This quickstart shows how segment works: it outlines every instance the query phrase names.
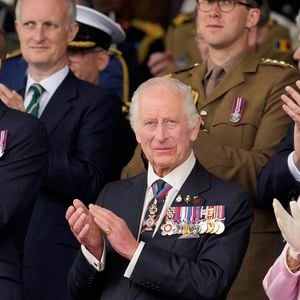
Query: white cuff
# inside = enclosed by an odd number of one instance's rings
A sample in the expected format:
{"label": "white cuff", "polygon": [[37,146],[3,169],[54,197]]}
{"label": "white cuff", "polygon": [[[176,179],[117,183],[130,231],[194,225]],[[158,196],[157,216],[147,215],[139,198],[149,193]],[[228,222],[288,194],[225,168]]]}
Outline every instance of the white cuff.
{"label": "white cuff", "polygon": [[128,266],[125,271],[124,276],[124,277],[129,278],[130,278],[137,262],[140,255],[142,251],[145,244],[143,241],[141,241],[138,246],[138,247],[135,252]]}
{"label": "white cuff", "polygon": [[84,245],[81,245],[81,250],[85,258],[86,258],[90,265],[91,265],[99,272],[103,271],[105,267],[105,261],[106,253],[105,240],[104,243],[103,252],[100,261],[91,254]]}
{"label": "white cuff", "polygon": [[293,156],[295,151],[294,151],[290,153],[288,157],[288,167],[290,172],[294,178],[297,182],[300,182],[300,172],[296,166],[293,160]]}

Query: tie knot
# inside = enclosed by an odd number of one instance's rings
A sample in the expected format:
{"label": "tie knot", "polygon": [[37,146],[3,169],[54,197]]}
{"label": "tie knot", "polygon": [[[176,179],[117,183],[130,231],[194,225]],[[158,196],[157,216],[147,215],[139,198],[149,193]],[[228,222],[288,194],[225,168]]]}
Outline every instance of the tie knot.
{"label": "tie knot", "polygon": [[159,179],[152,184],[152,188],[154,197],[158,200],[164,199],[165,197],[168,193],[172,187],[172,186],[168,184],[168,183],[161,179]]}
{"label": "tie knot", "polygon": [[36,83],[35,83],[30,86],[30,90],[32,90],[33,91],[34,97],[38,98],[43,94],[44,90],[44,89],[40,84]]}
{"label": "tie knot", "polygon": [[224,73],[224,69],[223,68],[219,66],[216,66],[212,69],[211,76],[209,77],[213,78],[217,78],[222,77],[223,73]]}

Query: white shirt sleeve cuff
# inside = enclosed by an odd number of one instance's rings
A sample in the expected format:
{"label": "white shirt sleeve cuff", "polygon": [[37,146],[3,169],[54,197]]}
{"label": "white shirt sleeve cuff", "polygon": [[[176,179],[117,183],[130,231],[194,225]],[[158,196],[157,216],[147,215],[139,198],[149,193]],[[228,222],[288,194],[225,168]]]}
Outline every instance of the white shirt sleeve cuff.
{"label": "white shirt sleeve cuff", "polygon": [[130,278],[137,262],[140,255],[142,251],[145,244],[143,241],[141,241],[138,246],[138,247],[133,256],[124,274],[124,277],[129,278]]}
{"label": "white shirt sleeve cuff", "polygon": [[300,182],[300,172],[296,166],[293,160],[294,151],[290,153],[288,157],[288,167],[290,172],[294,178],[297,182]]}
{"label": "white shirt sleeve cuff", "polygon": [[84,245],[81,245],[81,250],[85,258],[86,258],[90,265],[91,265],[99,272],[103,271],[105,267],[106,248],[105,242],[104,240],[104,244],[102,256],[100,260],[100,261],[91,254]]}

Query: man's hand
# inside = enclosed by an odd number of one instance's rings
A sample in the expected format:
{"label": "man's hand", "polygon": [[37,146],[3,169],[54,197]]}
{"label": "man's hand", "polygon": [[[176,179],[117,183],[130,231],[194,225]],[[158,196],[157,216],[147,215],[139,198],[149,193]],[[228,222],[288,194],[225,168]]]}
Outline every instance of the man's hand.
{"label": "man's hand", "polygon": [[294,144],[295,152],[293,156],[293,158],[294,162],[296,166],[300,171],[300,92],[299,94],[300,86],[300,81],[299,79],[296,83],[296,84],[299,89],[298,91],[288,85],[285,89],[288,95],[282,95],[281,98],[284,103],[283,108],[288,115],[292,118],[295,123],[294,128]]}
{"label": "man's hand", "polygon": [[101,231],[97,225],[94,221],[94,217],[90,213],[86,206],[80,201],[80,200],[76,199],[73,201],[73,205],[68,208],[65,216],[69,224],[71,230],[74,235],[79,242],[84,245],[93,256],[100,260],[103,250],[104,245]]}
{"label": "man's hand", "polygon": [[90,204],[89,207],[90,214],[94,216],[94,220],[99,227],[106,235],[107,239],[115,251],[122,256],[130,260],[133,256],[139,244],[130,231],[127,225],[124,220],[120,218],[112,212],[97,205]]}
{"label": "man's hand", "polygon": [[277,222],[280,229],[284,238],[288,243],[294,252],[300,252],[300,200],[296,201],[291,201],[290,203],[291,215],[287,213],[278,200],[274,199],[273,204],[274,211]]}
{"label": "man's hand", "polygon": [[175,71],[176,69],[176,63],[172,54],[168,52],[157,52],[150,55],[149,59],[147,64],[149,68],[152,75],[155,76],[162,76],[170,73]]}
{"label": "man's hand", "polygon": [[1,84],[0,85],[0,98],[8,107],[21,111],[25,111],[23,97],[16,92],[16,91],[8,89],[5,85]]}

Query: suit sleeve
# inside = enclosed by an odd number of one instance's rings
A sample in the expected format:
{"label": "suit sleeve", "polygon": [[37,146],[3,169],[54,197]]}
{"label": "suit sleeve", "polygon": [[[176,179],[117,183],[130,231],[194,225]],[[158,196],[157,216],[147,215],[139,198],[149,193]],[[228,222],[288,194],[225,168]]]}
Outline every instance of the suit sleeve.
{"label": "suit sleeve", "polygon": [[56,148],[52,149],[50,144],[49,167],[46,188],[66,199],[71,199],[78,197],[87,203],[95,200],[100,190],[104,184],[120,176],[121,169],[119,157],[117,152],[120,148],[121,121],[122,115],[120,102],[115,94],[105,92],[101,96],[97,95],[87,95],[87,97],[96,97],[93,101],[89,101],[90,105],[83,113],[76,132],[69,133],[67,138],[74,140],[66,142],[70,144],[70,149],[61,149]]}
{"label": "suit sleeve", "polygon": [[[47,135],[46,130],[42,124],[37,120],[31,117],[22,119],[21,114],[15,122],[21,126],[14,127],[14,130],[9,131],[7,143],[7,149],[0,160],[0,188],[1,192],[0,211],[0,233],[16,223],[27,214],[29,215],[46,173],[47,165]],[[19,121],[25,119],[25,122]]]}
{"label": "suit sleeve", "polygon": [[131,278],[133,282],[145,288],[177,300],[177,298],[189,300],[194,299],[224,299],[238,271],[248,244],[250,226],[252,221],[252,206],[249,204],[250,200],[244,192],[237,192],[234,196],[237,202],[227,209],[229,218],[224,233],[220,235],[208,235],[204,242],[201,238],[196,240],[198,243],[187,249],[187,242],[181,239],[177,239],[171,250],[167,251],[152,243],[146,243],[136,265]]}
{"label": "suit sleeve", "polygon": [[277,198],[280,201],[285,204],[293,198],[299,195],[300,189],[300,183],[296,181],[290,172],[288,166],[288,157],[290,153],[294,150],[293,139],[293,124],[291,125],[285,138],[281,142],[277,151],[272,157],[268,163],[262,170],[258,178],[257,186],[258,198],[262,206],[271,206],[272,204],[273,198]]}

